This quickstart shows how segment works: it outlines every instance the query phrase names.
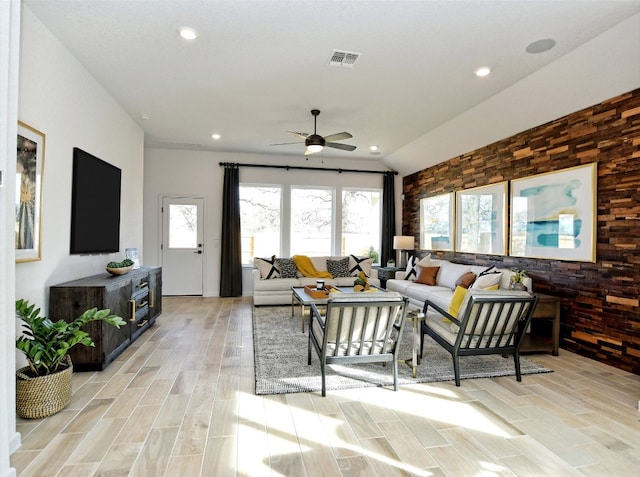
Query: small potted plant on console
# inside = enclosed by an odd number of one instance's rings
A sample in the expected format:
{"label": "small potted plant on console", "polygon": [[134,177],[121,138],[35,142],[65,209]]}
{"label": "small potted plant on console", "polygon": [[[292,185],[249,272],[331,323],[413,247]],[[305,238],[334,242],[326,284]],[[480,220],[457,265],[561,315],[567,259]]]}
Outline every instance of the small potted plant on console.
{"label": "small potted plant on console", "polygon": [[37,419],[53,415],[66,407],[71,398],[71,376],[73,368],[68,352],[74,345],[95,346],[92,337],[80,328],[88,322],[101,320],[118,328],[126,323],[121,317],[110,314],[110,310],[93,308],[86,311],[72,322],[61,320],[54,322],[40,314],[40,310],[25,300],[17,300],[16,305],[16,317],[23,321],[24,334],[16,338],[16,348],[25,354],[28,365],[16,371],[16,409],[19,416],[24,418]]}

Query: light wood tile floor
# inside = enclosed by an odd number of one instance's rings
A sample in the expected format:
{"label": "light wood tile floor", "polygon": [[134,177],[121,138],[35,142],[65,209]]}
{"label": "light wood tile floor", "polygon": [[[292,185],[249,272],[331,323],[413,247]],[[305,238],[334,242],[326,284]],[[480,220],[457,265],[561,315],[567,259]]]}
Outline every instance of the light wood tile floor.
{"label": "light wood tile floor", "polygon": [[325,399],[319,393],[255,396],[250,298],[236,299],[171,297],[164,299],[164,310],[155,327],[151,328],[103,372],[73,374],[74,395],[70,407],[44,420],[18,420],[23,444],[10,458],[20,476],[146,476],[430,476],[623,476],[640,475],[640,377],[561,350],[560,356],[534,355],[534,359],[556,371],[550,374],[526,375],[520,384],[512,377],[464,380],[458,389],[452,382],[404,386],[397,392],[379,387],[329,393]]}

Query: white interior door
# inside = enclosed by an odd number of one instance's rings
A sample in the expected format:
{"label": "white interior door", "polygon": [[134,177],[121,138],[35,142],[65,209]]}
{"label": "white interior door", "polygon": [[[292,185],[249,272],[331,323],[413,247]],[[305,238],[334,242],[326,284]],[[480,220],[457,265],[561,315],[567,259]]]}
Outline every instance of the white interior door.
{"label": "white interior door", "polygon": [[203,295],[203,274],[204,252],[203,234],[204,198],[187,198],[163,197],[162,202],[162,239],[163,295]]}

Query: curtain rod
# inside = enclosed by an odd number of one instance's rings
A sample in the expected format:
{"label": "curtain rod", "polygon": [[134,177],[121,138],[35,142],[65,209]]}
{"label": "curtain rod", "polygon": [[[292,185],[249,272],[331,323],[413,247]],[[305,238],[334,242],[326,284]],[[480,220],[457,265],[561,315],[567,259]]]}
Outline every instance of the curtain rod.
{"label": "curtain rod", "polygon": [[291,170],[308,170],[343,173],[362,173],[385,174],[390,174],[397,175],[398,171],[384,171],[362,170],[351,169],[333,168],[327,168],[303,166],[276,165],[260,164],[245,164],[226,162],[220,162],[219,166],[249,167],[264,168],[271,168]]}

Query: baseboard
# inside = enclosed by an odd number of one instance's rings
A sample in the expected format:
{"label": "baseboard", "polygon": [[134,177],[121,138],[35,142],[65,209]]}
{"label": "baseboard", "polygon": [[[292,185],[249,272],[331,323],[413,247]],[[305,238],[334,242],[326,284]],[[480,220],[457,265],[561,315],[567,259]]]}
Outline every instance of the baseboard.
{"label": "baseboard", "polygon": [[15,432],[13,436],[9,439],[9,454],[11,454],[17,450],[21,445],[21,435],[19,432]]}

